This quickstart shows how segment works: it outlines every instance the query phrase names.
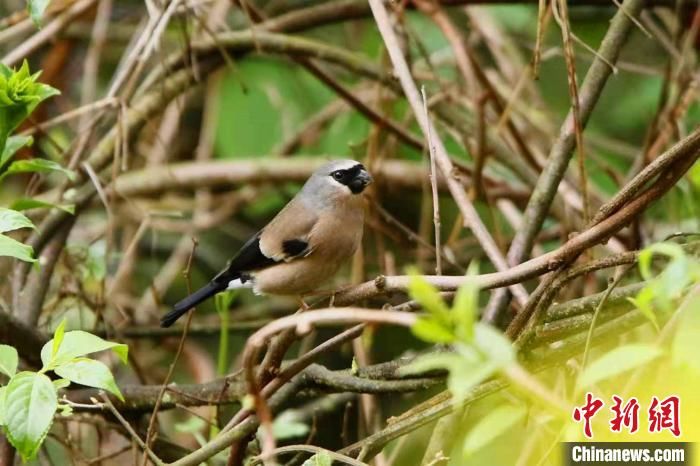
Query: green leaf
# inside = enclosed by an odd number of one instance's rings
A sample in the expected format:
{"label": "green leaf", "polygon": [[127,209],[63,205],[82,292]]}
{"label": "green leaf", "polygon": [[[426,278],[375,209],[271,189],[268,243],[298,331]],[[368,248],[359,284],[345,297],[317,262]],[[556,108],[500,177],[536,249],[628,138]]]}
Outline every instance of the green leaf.
{"label": "green leaf", "polygon": [[106,390],[113,394],[123,401],[123,397],[119,389],[109,368],[103,363],[99,361],[87,358],[78,358],[55,367],[54,372],[60,376],[73,382],[92,387],[99,388]]}
{"label": "green leaf", "polygon": [[15,161],[8,167],[7,171],[0,176],[0,180],[4,179],[7,176],[18,173],[37,173],[60,172],[62,173],[71,180],[76,180],[76,175],[74,171],[63,168],[60,164],[50,160],[34,158],[36,159],[21,160]]}
{"label": "green leaf", "polygon": [[28,0],[28,7],[29,13],[36,27],[40,27],[42,18],[45,11],[50,1],[51,0]]}
{"label": "green leaf", "polygon": [[463,453],[466,457],[470,456],[484,447],[496,438],[509,430],[525,416],[527,410],[523,407],[517,407],[509,405],[504,405],[493,410],[480,420],[470,431],[465,438],[463,446]]}
{"label": "green leaf", "polygon": [[53,339],[45,344],[41,351],[41,358],[44,365],[44,370],[50,370],[75,358],[110,349],[114,351],[124,364],[128,359],[128,345],[108,341],[84,331],[77,330],[65,332],[63,340],[56,354],[52,358]]}
{"label": "green leaf", "polygon": [[20,372],[12,378],[6,389],[5,400],[5,427],[9,441],[20,454],[24,461],[34,457],[48,432],[58,405],[56,391],[51,381],[46,375],[32,372]]}
{"label": "green leaf", "polygon": [[303,463],[302,466],[332,466],[332,460],[329,454],[325,451],[317,453]]}
{"label": "green leaf", "polygon": [[70,384],[70,380],[66,379],[56,379],[58,380],[53,380],[52,382],[54,386],[57,391],[64,388],[68,387]]}
{"label": "green leaf", "polygon": [[425,280],[424,278],[412,272],[409,283],[409,293],[412,298],[421,304],[423,308],[435,318],[441,322],[449,325],[452,319],[449,311],[445,303],[436,288]]}
{"label": "green leaf", "polygon": [[29,136],[14,135],[7,138],[5,145],[0,156],[0,170],[11,159],[18,150],[25,146],[30,146],[33,142],[33,138]]}
{"label": "green leaf", "polygon": [[697,355],[700,354],[700,319],[700,284],[694,287],[689,294],[685,297],[678,310],[678,321],[676,327],[677,329],[672,342],[671,348],[673,364],[677,367],[687,367],[699,373],[700,373],[700,360]]}
{"label": "green leaf", "polygon": [[75,212],[75,204],[56,204],[48,202],[30,198],[21,198],[14,201],[10,206],[10,208],[18,211],[22,211],[31,209],[44,208],[57,208],[66,212],[73,215]]}
{"label": "green leaf", "polygon": [[60,346],[63,341],[64,336],[65,332],[66,318],[63,318],[55,330],[54,335],[51,356],[52,358],[56,356],[58,352]]}
{"label": "green leaf", "polygon": [[656,243],[646,248],[640,252],[638,258],[640,273],[645,280],[649,280],[651,277],[651,262],[652,258],[655,253],[662,254],[670,257],[673,259],[680,259],[685,257],[685,254],[683,250],[678,244],[672,243]]}
{"label": "green leaf", "polygon": [[653,303],[654,297],[654,290],[651,284],[640,290],[635,298],[627,298],[627,300],[633,304],[639,312],[641,312],[653,325],[658,332],[659,326],[656,314],[654,311]]}
{"label": "green leaf", "polygon": [[35,226],[31,220],[21,213],[11,209],[0,207],[0,233],[5,232],[12,231],[23,228],[30,228],[35,229]]}
{"label": "green leaf", "polygon": [[9,377],[13,377],[16,372],[18,364],[18,355],[17,350],[13,347],[8,345],[0,344],[0,373],[4,373]]}
{"label": "green leaf", "polygon": [[[459,338],[466,342],[472,341],[474,331],[474,323],[476,319],[478,305],[479,289],[472,280],[468,280],[458,289],[453,303],[452,312],[456,325],[456,330]],[[478,263],[471,262],[467,271],[467,276],[472,277],[478,275]]]}
{"label": "green leaf", "polygon": [[28,262],[36,262],[33,256],[33,248],[0,233],[0,256],[6,256],[13,257],[20,260]]}
{"label": "green leaf", "polygon": [[489,361],[482,361],[477,364],[468,363],[465,359],[462,366],[451,371],[448,380],[448,388],[452,394],[454,403],[459,404],[470,394],[474,387],[495,374],[498,370],[498,366]]}
{"label": "green leaf", "polygon": [[503,367],[516,361],[516,353],[510,340],[501,332],[488,324],[478,323],[475,326],[474,343],[481,353],[485,355],[488,359],[499,367]]}
{"label": "green leaf", "polygon": [[455,336],[452,332],[452,329],[444,326],[441,322],[429,317],[419,317],[412,326],[411,329],[414,334],[415,335],[422,340],[435,343],[449,343],[455,341]]}
{"label": "green leaf", "polygon": [[614,349],[593,362],[587,367],[583,371],[580,375],[578,383],[578,389],[584,389],[591,386],[600,381],[620,374],[627,371],[641,366],[659,357],[662,353],[661,349],[657,346],[644,344],[628,344]]}
{"label": "green leaf", "polygon": [[300,421],[296,413],[292,410],[288,410],[275,418],[272,426],[274,438],[281,440],[302,437],[309,433],[309,426]]}

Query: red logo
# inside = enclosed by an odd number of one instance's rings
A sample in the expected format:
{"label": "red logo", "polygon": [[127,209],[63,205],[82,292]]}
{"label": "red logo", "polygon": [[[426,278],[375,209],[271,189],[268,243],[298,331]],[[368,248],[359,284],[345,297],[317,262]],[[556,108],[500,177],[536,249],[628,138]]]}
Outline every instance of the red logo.
{"label": "red logo", "polygon": [[[648,410],[648,431],[652,433],[661,432],[667,430],[677,437],[681,435],[680,426],[680,397],[672,395],[662,400],[655,396],[652,397]],[[610,432],[619,433],[625,429],[630,433],[638,432],[640,405],[638,399],[633,397],[626,401],[618,395],[612,395],[612,403],[610,410],[614,416],[609,420]],[[591,421],[604,405],[604,401],[588,392],[585,398],[585,404],[573,410],[573,420],[584,423],[583,432],[588,439],[593,437]]]}
{"label": "red logo", "polygon": [[590,392],[586,394],[586,404],[580,408],[576,407],[573,413],[573,417],[575,421],[580,422],[583,418],[584,424],[584,433],[588,438],[592,438],[591,419],[604,405],[603,401],[601,399],[595,398]]}
{"label": "red logo", "polygon": [[651,404],[648,411],[649,419],[649,432],[660,432],[665,429],[669,430],[676,437],[680,436],[680,424],[679,420],[680,408],[680,399],[676,396],[670,396],[661,401],[655,396],[651,399]]}
{"label": "red logo", "polygon": [[623,426],[627,428],[631,434],[638,430],[639,412],[639,404],[637,399],[633,396],[624,406],[622,405],[623,399],[614,394],[613,397],[614,405],[611,409],[616,416],[610,421],[611,432],[621,432]]}

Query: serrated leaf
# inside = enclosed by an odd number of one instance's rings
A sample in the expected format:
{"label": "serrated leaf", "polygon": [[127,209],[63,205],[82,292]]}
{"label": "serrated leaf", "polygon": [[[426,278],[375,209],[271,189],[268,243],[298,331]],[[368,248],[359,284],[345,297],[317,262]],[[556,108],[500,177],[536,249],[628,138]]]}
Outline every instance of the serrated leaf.
{"label": "serrated leaf", "polygon": [[469,432],[464,440],[463,449],[463,453],[465,457],[470,456],[481,449],[493,440],[507,431],[524,417],[526,413],[526,408],[508,405],[504,405],[493,410],[480,420]]}
{"label": "serrated leaf", "polygon": [[54,372],[60,376],[75,383],[92,387],[106,390],[113,394],[123,401],[123,397],[119,389],[109,368],[103,363],[99,361],[87,358],[78,358],[55,367]]}
{"label": "serrated leaf", "polygon": [[10,208],[18,211],[22,211],[31,209],[44,208],[57,208],[66,212],[73,215],[75,212],[75,204],[55,204],[48,202],[35,199],[27,198],[22,198],[14,201],[10,206]]}
{"label": "serrated leaf", "polygon": [[445,327],[441,322],[426,316],[422,316],[417,319],[411,327],[411,331],[419,338],[422,340],[435,343],[449,343],[455,341],[455,336],[450,328]]}
{"label": "serrated leaf", "polygon": [[0,207],[0,233],[11,231],[24,228],[30,228],[35,229],[35,226],[31,220],[21,213],[15,210]]}
{"label": "serrated leaf", "polygon": [[33,142],[33,138],[29,136],[14,135],[7,138],[4,147],[0,156],[0,169],[13,157],[18,150],[25,146],[31,145]]}
{"label": "serrated leaf", "polygon": [[20,454],[24,461],[33,458],[37,452],[48,432],[58,405],[56,391],[51,381],[46,375],[32,372],[20,372],[12,378],[6,389],[5,400],[5,427],[9,441]]}
{"label": "serrated leaf", "polygon": [[36,262],[33,256],[33,248],[0,233],[0,256],[9,256],[27,262]]}
{"label": "serrated leaf", "polygon": [[128,359],[128,345],[108,341],[84,331],[77,330],[64,333],[63,340],[55,356],[52,358],[53,339],[45,344],[41,351],[41,358],[45,369],[52,369],[77,357],[81,357],[89,354],[110,349],[115,352],[122,362],[126,363]]}
{"label": "serrated leaf", "polygon": [[9,377],[11,377],[15,375],[19,360],[17,350],[13,347],[8,345],[0,344],[0,373],[3,373]]}
{"label": "serrated leaf", "polygon": [[329,454],[325,451],[316,454],[311,457],[304,462],[301,466],[332,466],[332,460]]}
{"label": "serrated leaf", "polygon": [[619,375],[627,371],[643,365],[655,359],[661,355],[662,351],[658,346],[645,344],[628,344],[614,349],[599,358],[584,369],[579,378],[578,385],[578,389],[584,389],[589,387],[602,380]]}
{"label": "serrated leaf", "polygon": [[50,1],[51,0],[28,0],[28,8],[30,16],[36,27],[40,27],[42,18],[45,11]]}
{"label": "serrated leaf", "polygon": [[60,164],[53,161],[44,159],[35,159],[19,160],[14,162],[8,167],[7,171],[0,176],[0,180],[4,179],[7,176],[18,173],[38,173],[59,172],[63,174],[71,180],[76,180],[76,175],[74,171],[63,168]]}

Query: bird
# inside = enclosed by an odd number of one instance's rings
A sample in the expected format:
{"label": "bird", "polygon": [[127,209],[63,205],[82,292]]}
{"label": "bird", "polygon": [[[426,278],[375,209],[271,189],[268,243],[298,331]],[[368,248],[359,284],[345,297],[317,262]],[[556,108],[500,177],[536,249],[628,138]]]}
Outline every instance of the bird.
{"label": "bird", "polygon": [[161,317],[161,327],[168,327],[195,306],[218,293],[228,289],[251,288],[257,294],[270,294],[296,297],[303,304],[303,296],[314,292],[337,272],[343,263],[352,257],[362,241],[365,208],[363,194],[373,178],[362,164],[354,160],[333,160],[323,165],[313,173],[300,190],[270,222],[247,241],[225,267],[204,286],[175,304],[170,312]]}

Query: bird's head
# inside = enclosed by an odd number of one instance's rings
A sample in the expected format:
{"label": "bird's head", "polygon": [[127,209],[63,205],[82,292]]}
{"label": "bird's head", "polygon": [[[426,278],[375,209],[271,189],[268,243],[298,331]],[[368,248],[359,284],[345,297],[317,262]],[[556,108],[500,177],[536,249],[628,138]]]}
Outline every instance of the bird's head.
{"label": "bird's head", "polygon": [[371,176],[362,164],[353,160],[336,160],[325,164],[316,170],[305,186],[304,190],[313,192],[316,195],[328,199],[340,199],[360,195],[373,180]]}

